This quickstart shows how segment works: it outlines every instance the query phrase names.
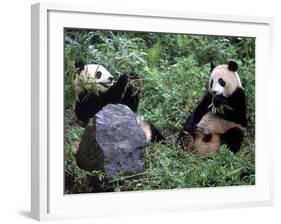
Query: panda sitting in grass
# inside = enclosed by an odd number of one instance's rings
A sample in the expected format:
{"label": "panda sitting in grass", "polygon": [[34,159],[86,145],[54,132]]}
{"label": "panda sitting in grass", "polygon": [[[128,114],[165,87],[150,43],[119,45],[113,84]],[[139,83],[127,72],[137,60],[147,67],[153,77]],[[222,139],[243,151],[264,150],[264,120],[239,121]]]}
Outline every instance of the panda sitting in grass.
{"label": "panda sitting in grass", "polygon": [[233,61],[228,62],[230,63],[216,66],[211,62],[211,74],[209,80],[208,91],[192,113],[187,118],[183,129],[180,135],[180,142],[184,149],[201,153],[208,154],[216,152],[222,144],[226,144],[233,153],[238,152],[241,146],[243,138],[243,132],[247,125],[246,116],[246,101],[245,96],[237,70],[238,70],[238,65]]}
{"label": "panda sitting in grass", "polygon": [[[128,106],[132,111],[136,113],[138,109],[139,97],[139,91],[135,90],[131,84],[129,84],[129,77],[125,75],[120,76],[116,82],[109,71],[101,65],[97,64],[86,64],[79,62],[74,64],[77,70],[78,71],[74,82],[76,98],[75,113],[79,124],[84,127],[88,124],[89,120],[105,106],[108,104],[122,104]],[[143,121],[141,118],[137,117],[137,123],[144,132],[146,136],[147,143],[151,141],[160,141],[164,139],[159,130],[157,130],[153,124]]]}

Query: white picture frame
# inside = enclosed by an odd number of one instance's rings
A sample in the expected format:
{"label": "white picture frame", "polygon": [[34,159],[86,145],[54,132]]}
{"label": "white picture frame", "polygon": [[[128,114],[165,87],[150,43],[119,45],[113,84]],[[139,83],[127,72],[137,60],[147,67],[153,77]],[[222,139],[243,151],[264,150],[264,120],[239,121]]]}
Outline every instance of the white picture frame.
{"label": "white picture frame", "polygon": [[[270,89],[270,80],[272,55],[273,43],[273,19],[268,18],[241,16],[208,14],[185,12],[175,12],[98,8],[89,6],[42,3],[32,5],[32,127],[32,164],[31,175],[32,179],[31,190],[31,214],[34,219],[41,220],[68,218],[94,217],[133,214],[182,211],[198,209],[271,205],[273,201],[273,154],[270,136],[262,131],[271,129],[270,108],[264,89]],[[170,190],[93,194],[64,195],[63,176],[63,49],[63,27],[91,28],[97,29],[183,33],[256,37],[256,184],[252,186],[226,187]]]}

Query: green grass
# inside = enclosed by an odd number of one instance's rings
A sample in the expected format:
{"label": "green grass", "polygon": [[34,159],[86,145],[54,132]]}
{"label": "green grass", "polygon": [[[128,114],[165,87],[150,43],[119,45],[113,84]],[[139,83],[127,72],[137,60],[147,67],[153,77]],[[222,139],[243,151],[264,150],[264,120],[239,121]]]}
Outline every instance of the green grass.
{"label": "green grass", "polygon": [[[242,38],[242,42],[236,43],[232,38],[188,35],[179,35],[148,33],[138,33],[99,31],[68,30],[65,35],[65,156],[66,193],[74,193],[93,192],[105,190],[121,191],[185,188],[244,185],[255,184],[255,55],[255,38]],[[117,78],[122,74],[136,73],[135,78],[141,81],[141,97],[138,114],[143,116],[145,120],[153,122],[163,133],[166,138],[166,144],[152,143],[145,150],[145,169],[143,173],[129,176],[120,173],[106,182],[102,189],[96,189],[91,183],[91,176],[103,180],[104,174],[98,170],[93,173],[81,170],[76,164],[75,156],[83,130],[75,122],[74,107],[75,97],[73,89],[73,82],[75,75],[74,61],[82,59],[88,62],[94,61],[103,65]],[[239,64],[239,73],[247,98],[247,116],[249,125],[245,134],[245,140],[239,153],[233,154],[223,145],[215,155],[207,156],[184,152],[176,143],[176,139],[186,117],[198,103],[206,90],[209,74],[209,62],[213,61],[218,64],[225,63],[232,58]]]}

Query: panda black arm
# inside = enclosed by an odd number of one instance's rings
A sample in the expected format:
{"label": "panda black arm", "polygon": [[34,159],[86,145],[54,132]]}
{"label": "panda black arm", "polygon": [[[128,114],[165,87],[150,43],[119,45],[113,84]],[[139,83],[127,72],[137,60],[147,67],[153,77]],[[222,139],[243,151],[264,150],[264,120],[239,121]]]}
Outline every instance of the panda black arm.
{"label": "panda black arm", "polygon": [[213,96],[208,92],[207,92],[202,99],[191,115],[187,117],[185,124],[185,130],[192,134],[194,133],[195,126],[199,123],[203,116],[208,112],[208,108],[212,101]]}
{"label": "panda black arm", "polygon": [[216,95],[213,99],[213,103],[215,107],[219,107],[221,105],[228,105],[228,103],[227,98],[222,95]]}
{"label": "panda black arm", "polygon": [[248,126],[247,125],[246,110],[246,99],[244,91],[242,88],[237,88],[237,90],[228,98],[227,99],[228,102],[226,103],[234,110],[228,111],[225,115],[225,117],[226,119],[242,125],[244,127]]}
{"label": "panda black arm", "polygon": [[235,113],[237,113],[237,123],[240,123],[243,127],[247,127],[246,108],[247,110],[246,103],[246,97],[243,89],[242,88],[238,88],[234,93],[232,96],[230,100],[231,100],[230,105],[233,105],[233,108],[237,108],[236,109]]}
{"label": "panda black arm", "polygon": [[205,94],[203,98],[195,109],[192,115],[193,115],[193,120],[194,124],[198,124],[204,115],[208,112],[208,108],[212,102],[212,99],[213,97],[209,92]]}
{"label": "panda black arm", "polygon": [[106,103],[118,103],[122,97],[123,94],[125,93],[127,84],[128,82],[128,77],[127,75],[123,75],[121,76],[120,76],[116,83],[111,87],[106,92],[102,94],[102,98],[108,102]]}
{"label": "panda black arm", "polygon": [[136,113],[138,109],[139,99],[139,90],[135,89],[133,85],[128,84],[126,90],[126,91],[120,102],[120,103],[128,106],[132,111]]}

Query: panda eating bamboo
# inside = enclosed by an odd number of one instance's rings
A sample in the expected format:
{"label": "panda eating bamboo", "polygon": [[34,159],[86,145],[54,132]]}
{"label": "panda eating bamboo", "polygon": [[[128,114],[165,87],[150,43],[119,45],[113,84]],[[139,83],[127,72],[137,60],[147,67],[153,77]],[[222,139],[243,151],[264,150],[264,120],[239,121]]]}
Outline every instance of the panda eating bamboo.
{"label": "panda eating bamboo", "polygon": [[[79,62],[74,64],[77,70],[76,78],[74,82],[76,97],[75,112],[77,119],[82,126],[86,126],[91,118],[105,106],[108,104],[122,104],[128,106],[133,112],[137,112],[139,100],[139,94],[136,94],[133,86],[129,84],[128,75],[121,75],[116,82],[108,70],[101,65],[97,64],[86,64]],[[140,117],[136,117],[136,121],[139,126],[145,133],[147,143],[164,140],[164,138],[158,129],[151,123],[143,121]]]}
{"label": "panda eating bamboo", "polygon": [[245,96],[237,70],[238,70],[238,65],[233,61],[228,62],[230,63],[216,66],[212,63],[211,66],[211,74],[209,79],[208,90],[201,101],[194,110],[193,113],[188,116],[179,137],[180,142],[184,149],[206,154],[213,153],[217,151],[222,144],[226,144],[231,151],[238,152],[241,146],[243,139],[243,132],[247,125],[246,116],[246,101]]}

